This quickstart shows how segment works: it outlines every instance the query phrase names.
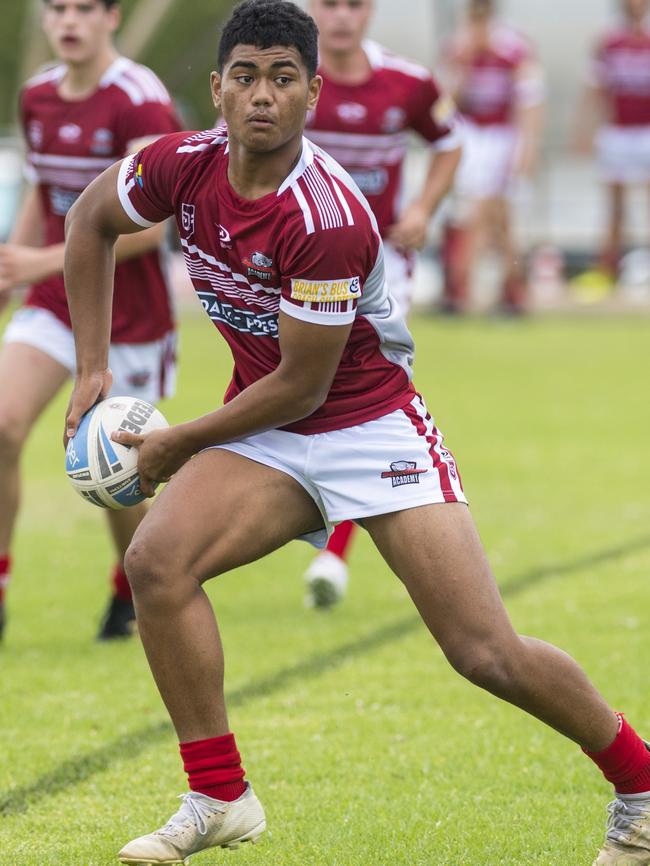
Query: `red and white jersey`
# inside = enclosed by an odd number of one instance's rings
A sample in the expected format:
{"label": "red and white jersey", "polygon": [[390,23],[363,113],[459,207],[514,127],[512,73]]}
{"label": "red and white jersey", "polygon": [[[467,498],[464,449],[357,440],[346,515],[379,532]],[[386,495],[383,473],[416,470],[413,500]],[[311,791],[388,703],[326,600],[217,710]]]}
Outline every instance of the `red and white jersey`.
{"label": "red and white jersey", "polygon": [[392,54],[375,42],[365,41],[363,46],[373,71],[367,81],[357,85],[342,84],[329,78],[319,69],[324,81],[318,106],[308,117],[306,131],[307,137],[332,156],[353,178],[368,200],[377,219],[382,236],[396,220],[401,190],[402,170],[407,151],[408,130],[413,130],[439,149],[455,149],[460,143],[449,101],[442,96],[430,72],[422,66]]}
{"label": "red and white jersey", "polygon": [[297,433],[318,433],[363,423],[405,406],[412,398],[411,374],[414,346],[398,307],[389,294],[384,274],[383,247],[372,212],[351,177],[328,155],[304,138],[299,162],[277,191],[252,201],[241,198],[228,182],[228,131],[223,127],[211,131],[167,136],[123,161],[117,188],[126,214],[144,228],[173,214],[177,221],[187,269],[204,309],[228,343],[234,357],[234,370],[226,401],[276,369],[281,359],[278,337],[278,316],[280,311],[306,322],[328,326],[354,324],[327,400],[314,414],[285,428]]}
{"label": "red and white jersey", "polygon": [[524,36],[508,25],[499,22],[491,25],[488,46],[480,50],[475,50],[469,33],[464,31],[458,34],[447,49],[448,63],[460,73],[461,79],[460,91],[456,96],[459,109],[466,118],[478,125],[511,125],[514,119],[516,109],[521,103],[531,105],[543,101],[543,85],[541,81],[520,85],[518,81],[518,74],[523,64],[535,58],[532,46]]}
{"label": "red and white jersey", "polygon": [[609,123],[618,126],[640,126],[650,124],[650,25],[638,32],[622,25],[604,35],[598,44],[595,54],[591,78],[593,84],[601,88],[605,95],[608,105]]}
{"label": "red and white jersey", "polygon": [[[92,180],[130,151],[130,144],[140,139],[176,131],[181,128],[165,88],[152,71],[121,56],[106,71],[97,90],[85,99],[74,101],[63,99],[57,90],[66,72],[66,65],[58,65],[29,80],[20,95],[20,113],[28,149],[27,168],[29,179],[37,184],[45,220],[45,245],[63,243],[65,217],[71,206]],[[162,271],[159,251],[153,251],[116,265],[111,341],[125,343],[144,343],[156,340],[173,328],[173,314],[170,294]],[[62,275],[54,275],[31,287],[26,300],[27,305],[47,308],[69,327],[70,321]]]}

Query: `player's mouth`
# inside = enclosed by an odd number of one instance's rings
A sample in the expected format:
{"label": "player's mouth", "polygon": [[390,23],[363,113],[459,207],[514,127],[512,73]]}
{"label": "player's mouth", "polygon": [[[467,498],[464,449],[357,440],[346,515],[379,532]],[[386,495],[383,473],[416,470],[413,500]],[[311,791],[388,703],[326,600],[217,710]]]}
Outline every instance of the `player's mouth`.
{"label": "player's mouth", "polygon": [[252,126],[259,129],[267,129],[273,125],[274,125],[274,122],[268,115],[256,113],[248,118],[247,122]]}
{"label": "player's mouth", "polygon": [[73,35],[65,35],[61,37],[60,42],[61,46],[67,48],[73,48],[78,47],[81,43],[81,39]]}

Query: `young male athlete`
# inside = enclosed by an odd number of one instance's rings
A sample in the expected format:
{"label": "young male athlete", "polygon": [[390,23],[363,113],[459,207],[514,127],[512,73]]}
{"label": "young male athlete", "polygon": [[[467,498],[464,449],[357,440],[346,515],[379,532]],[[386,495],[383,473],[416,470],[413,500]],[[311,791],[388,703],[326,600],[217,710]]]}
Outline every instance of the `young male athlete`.
{"label": "young male athlete", "polygon": [[[442,95],[429,70],[364,38],[374,9],[374,0],[311,0],[309,8],[319,30],[319,74],[324,82],[317,108],[308,115],[306,135],[348,171],[368,200],[376,218],[384,244],[385,270],[390,289],[406,317],[410,308],[415,251],[425,245],[428,223],[451,186],[461,154],[459,136],[450,100]],[[347,554],[355,525],[348,521],[337,526],[324,551],[315,558],[305,573],[308,605],[327,608],[344,597],[348,581]],[[410,129],[424,139],[431,147],[428,173],[416,199],[405,206],[402,201],[402,176]]]}
{"label": "young male athlete", "polygon": [[540,137],[544,86],[542,70],[527,39],[497,18],[496,0],[469,0],[467,21],[448,46],[446,53],[451,93],[466,121],[463,156],[456,183],[457,198],[455,211],[446,228],[443,249],[445,270],[443,311],[463,312],[469,299],[472,272],[481,246],[486,242],[500,255],[504,270],[500,309],[508,314],[524,311],[526,299],[525,276],[511,225],[511,201],[515,186],[530,177],[536,161]]}
{"label": "young male athlete", "polygon": [[69,214],[65,273],[77,349],[78,373],[66,421],[66,437],[73,435],[81,417],[111,387],[108,352],[114,239],[175,215],[189,272],[205,309],[232,350],[235,366],[225,405],[200,417],[144,437],[113,433],[115,440],[138,447],[142,490],[151,494],[153,481],[172,478],[138,528],[126,557],[142,641],[154,676],[179,737],[181,753],[191,789],[179,810],[161,829],[126,844],[118,857],[128,864],[178,864],[198,850],[256,840],[265,828],[264,812],[244,774],[223,696],[223,655],[215,615],[202,585],[210,578],[257,559],[300,536],[320,541],[335,520],[359,519],[388,563],[406,586],[429,629],[459,674],[533,715],[582,746],[617,788],[609,837],[597,864],[650,863],[650,752],[622,716],[610,709],[572,658],[544,642],[517,636],[508,620],[465,501],[456,465],[410,379],[414,344],[385,282],[382,241],[372,211],[351,178],[332,158],[302,137],[306,114],[316,106],[322,83],[317,74],[317,29],[311,17],[286,0],[248,0],[237,7],[223,30],[212,88],[228,128],[165,137],[105,173],[88,188]]}
{"label": "young male athlete", "polygon": [[600,268],[615,282],[624,243],[626,189],[630,186],[650,184],[650,26],[648,22],[650,3],[646,0],[620,0],[621,20],[599,39],[592,66],[587,97],[582,101],[581,122],[582,140],[594,129],[596,119],[602,124],[596,138],[596,150],[601,173],[607,187],[608,209],[607,232],[600,260]]}
{"label": "young male athlete", "polygon": [[[0,635],[4,621],[4,598],[11,568],[11,545],[19,501],[19,463],[22,447],[36,419],[75,370],[74,346],[63,280],[64,219],[70,207],[86,186],[105,169],[148,139],[180,129],[167,91],[151,70],[118,55],[111,40],[120,20],[118,0],[45,0],[44,28],[58,63],[27,82],[20,95],[20,115],[28,149],[29,188],[9,242],[0,246],[0,304],[5,305],[14,286],[30,284],[26,299],[7,327],[0,355]],[[138,236],[123,237],[118,241],[111,343],[111,363],[114,375],[114,392],[136,395],[153,402],[172,392],[174,369],[174,319],[159,249],[165,230],[162,224]],[[122,561],[133,532],[147,509],[141,505],[129,511],[107,512],[119,562],[113,570],[113,593],[98,636],[105,639],[129,635],[134,622],[133,604]]]}

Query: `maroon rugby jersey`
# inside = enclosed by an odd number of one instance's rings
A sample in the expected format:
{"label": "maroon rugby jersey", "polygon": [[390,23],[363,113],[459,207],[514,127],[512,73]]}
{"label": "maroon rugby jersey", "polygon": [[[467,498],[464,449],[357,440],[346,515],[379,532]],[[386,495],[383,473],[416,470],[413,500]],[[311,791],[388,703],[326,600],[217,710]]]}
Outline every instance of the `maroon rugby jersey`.
{"label": "maroon rugby jersey", "polygon": [[[97,90],[85,99],[75,101],[63,99],[57,90],[67,68],[62,63],[29,80],[20,95],[21,118],[28,147],[28,175],[37,184],[45,220],[45,245],[64,242],[64,225],[67,212],[87,185],[104,170],[129,152],[129,144],[144,137],[170,133],[181,129],[167,91],[152,71],[121,56],[106,71]],[[144,343],[158,339],[173,328],[173,312],[169,289],[161,268],[160,252],[156,250],[116,265],[111,340],[122,343]],[[47,308],[69,327],[70,320],[62,275],[54,275],[31,287],[26,300],[26,305]]]}
{"label": "maroon rugby jersey", "polygon": [[371,209],[349,175],[328,155],[304,138],[299,162],[277,191],[253,201],[241,198],[229,184],[227,130],[223,127],[205,132],[166,136],[123,162],[117,188],[126,214],[144,228],[173,214],[177,221],[187,268],[203,308],[231,347],[235,366],[226,401],[276,369],[281,359],[278,337],[278,311],[319,326],[354,324],[327,400],[314,414],[285,428],[298,433],[318,433],[359,424],[401,408],[412,400],[411,371],[414,344],[385,281],[382,244]]}
{"label": "maroon rugby jersey", "polygon": [[640,126],[650,124],[650,26],[639,32],[622,25],[604,35],[597,46],[592,77],[593,83],[602,88],[608,103],[608,122],[618,126]]}
{"label": "maroon rugby jersey", "polygon": [[518,99],[517,74],[522,64],[534,57],[532,46],[518,31],[503,23],[494,23],[490,29],[489,46],[479,52],[472,51],[469,34],[462,32],[452,41],[448,49],[450,63],[464,67],[465,74],[460,93],[457,98],[459,107],[463,115],[477,125],[510,125],[513,121]]}
{"label": "maroon rugby jersey", "polygon": [[449,111],[449,101],[442,98],[437,85],[427,69],[389,52],[377,43],[364,40],[363,47],[372,68],[371,76],[363,83],[352,85],[335,82],[319,70],[324,82],[317,108],[308,116],[306,136],[333,157],[353,178],[368,200],[377,219],[382,237],[396,220],[402,184],[402,170],[407,151],[408,131],[413,130],[440,149],[455,149],[460,143],[454,128],[453,117]]}

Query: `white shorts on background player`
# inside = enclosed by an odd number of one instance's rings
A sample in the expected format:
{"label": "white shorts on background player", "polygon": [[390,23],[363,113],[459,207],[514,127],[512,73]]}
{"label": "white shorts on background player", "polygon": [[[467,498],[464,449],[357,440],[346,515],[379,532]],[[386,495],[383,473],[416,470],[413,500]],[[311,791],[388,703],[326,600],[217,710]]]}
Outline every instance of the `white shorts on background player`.
{"label": "white shorts on background player", "polygon": [[413,292],[413,281],[414,255],[402,253],[384,239],[384,264],[387,283],[390,293],[397,302],[403,317],[407,317],[410,311]]}
{"label": "white shorts on background player", "polygon": [[625,127],[613,126],[603,127],[598,133],[596,139],[596,152],[599,166],[604,179],[610,183],[630,184],[650,182],[650,125]]}
{"label": "white shorts on background player", "polygon": [[395,512],[425,505],[448,502],[467,503],[454,457],[444,446],[442,434],[436,428],[421,397],[417,394],[409,405],[372,421],[330,432],[305,435],[279,430],[271,430],[216,447],[239,454],[261,464],[280,470],[299,482],[316,503],[323,517],[324,529],[306,535],[302,538],[319,548],[324,547],[334,525],[340,522]]}
{"label": "white shorts on background player", "polygon": [[515,127],[508,125],[496,125],[480,126],[467,121],[464,126],[463,152],[455,183],[455,193],[462,199],[474,201],[506,197],[511,193],[514,169],[518,143],[518,136]]}
{"label": "white shorts on background player", "polygon": [[[109,354],[109,365],[113,375],[112,394],[133,396],[154,403],[164,397],[171,397],[175,391],[176,369],[176,336],[172,331],[160,340],[143,344],[111,344]],[[52,313],[44,308],[22,307],[15,312],[6,329],[3,338],[5,343],[23,343],[38,349],[65,367],[73,377],[76,369],[76,358],[73,332]]]}

